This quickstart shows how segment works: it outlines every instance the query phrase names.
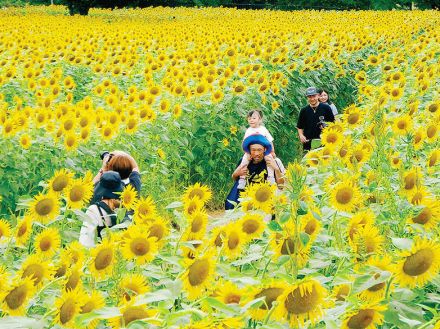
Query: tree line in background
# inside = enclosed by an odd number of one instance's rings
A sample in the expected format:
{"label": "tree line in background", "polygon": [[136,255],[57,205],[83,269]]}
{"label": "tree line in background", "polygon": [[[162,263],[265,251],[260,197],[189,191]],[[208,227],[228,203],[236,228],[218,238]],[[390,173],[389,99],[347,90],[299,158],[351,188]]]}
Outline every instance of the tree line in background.
{"label": "tree line in background", "polygon": [[0,0],[0,6],[32,4],[59,4],[68,6],[71,15],[78,14],[83,15],[87,15],[90,8],[94,7],[105,8],[119,8],[128,7],[130,8],[156,6],[167,6],[171,7],[180,6],[218,6],[233,7],[251,9],[263,9],[296,10],[305,9],[328,10],[380,10],[401,9],[405,10],[414,9],[440,9],[440,0],[368,0],[275,0],[271,1],[263,0],[162,0],[164,1],[156,0]]}

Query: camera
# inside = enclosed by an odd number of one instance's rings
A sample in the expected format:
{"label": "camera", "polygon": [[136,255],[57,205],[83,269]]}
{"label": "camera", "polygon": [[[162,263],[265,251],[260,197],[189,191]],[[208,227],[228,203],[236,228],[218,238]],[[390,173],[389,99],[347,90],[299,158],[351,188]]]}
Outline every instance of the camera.
{"label": "camera", "polygon": [[324,116],[319,116],[319,120],[320,120],[317,124],[317,126],[322,128],[323,130],[326,126],[327,128],[327,124],[328,123],[324,122]]}
{"label": "camera", "polygon": [[109,152],[107,151],[105,151],[101,153],[100,156],[101,160],[103,160],[108,154],[109,156]]}

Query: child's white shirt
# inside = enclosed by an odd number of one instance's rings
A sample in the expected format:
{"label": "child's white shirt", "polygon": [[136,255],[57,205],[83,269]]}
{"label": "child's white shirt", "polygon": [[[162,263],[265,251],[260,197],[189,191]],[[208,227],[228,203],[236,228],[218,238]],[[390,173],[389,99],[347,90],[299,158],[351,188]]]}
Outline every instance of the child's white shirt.
{"label": "child's white shirt", "polygon": [[266,138],[272,143],[274,139],[267,129],[263,126],[260,126],[256,128],[250,127],[248,127],[245,133],[244,138],[245,139],[251,135],[258,134],[259,134],[265,137]]}

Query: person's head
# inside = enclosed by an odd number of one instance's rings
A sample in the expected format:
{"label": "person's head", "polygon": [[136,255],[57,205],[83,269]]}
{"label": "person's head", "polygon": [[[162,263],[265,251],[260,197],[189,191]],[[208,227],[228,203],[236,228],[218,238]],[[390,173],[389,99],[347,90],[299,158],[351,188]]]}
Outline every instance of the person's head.
{"label": "person's head", "polygon": [[247,117],[248,123],[250,127],[255,128],[259,127],[262,123],[263,119],[263,115],[262,111],[257,109],[252,109],[254,110],[249,111]]}
{"label": "person's head", "polygon": [[319,95],[319,101],[323,103],[326,103],[331,104],[331,102],[329,98],[328,94],[325,89],[320,89],[319,91],[318,89]]}
{"label": "person's head", "polygon": [[243,142],[243,149],[245,152],[250,154],[253,162],[257,163],[263,160],[265,155],[269,155],[272,150],[272,146],[268,139],[262,135],[258,134],[254,134],[247,137]]}
{"label": "person's head", "polygon": [[100,179],[96,188],[96,194],[100,196],[102,200],[107,200],[109,205],[112,209],[119,207],[120,203],[120,193],[124,190],[124,185],[122,181],[119,173],[115,171],[105,171],[102,175]]}
{"label": "person's head", "polygon": [[314,107],[319,105],[319,93],[316,87],[310,87],[306,89],[306,95],[309,105]]}
{"label": "person's head", "polygon": [[115,171],[120,174],[121,179],[125,179],[128,178],[134,167],[134,160],[130,155],[125,152],[121,151],[114,151],[109,154],[106,166],[106,170]]}

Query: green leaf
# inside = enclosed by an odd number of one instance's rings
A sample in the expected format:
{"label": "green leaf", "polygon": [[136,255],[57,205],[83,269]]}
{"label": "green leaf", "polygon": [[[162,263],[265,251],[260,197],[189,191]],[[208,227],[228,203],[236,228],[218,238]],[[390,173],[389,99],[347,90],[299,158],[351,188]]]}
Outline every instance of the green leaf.
{"label": "green leaf", "polygon": [[173,209],[177,208],[182,207],[183,203],[180,201],[175,201],[169,204],[164,208],[168,209]]}
{"label": "green leaf", "polygon": [[12,316],[8,316],[6,317],[0,318],[0,327],[2,328],[15,329],[42,329],[46,327],[47,327],[47,323],[44,321],[30,318],[26,317]]}
{"label": "green leaf", "polygon": [[270,230],[273,231],[281,231],[283,230],[279,223],[276,221],[272,221],[267,225]]}
{"label": "green leaf", "polygon": [[229,305],[227,305],[216,299],[211,297],[207,297],[205,300],[210,306],[228,315],[233,316],[237,315],[239,313],[237,309]]}
{"label": "green leaf", "polygon": [[282,213],[282,214],[279,219],[279,223],[282,224],[286,223],[290,218],[291,216],[290,212],[286,212]]}
{"label": "green leaf", "polygon": [[308,243],[310,239],[310,236],[308,234],[304,232],[300,232],[300,240],[303,246],[307,246]]}

